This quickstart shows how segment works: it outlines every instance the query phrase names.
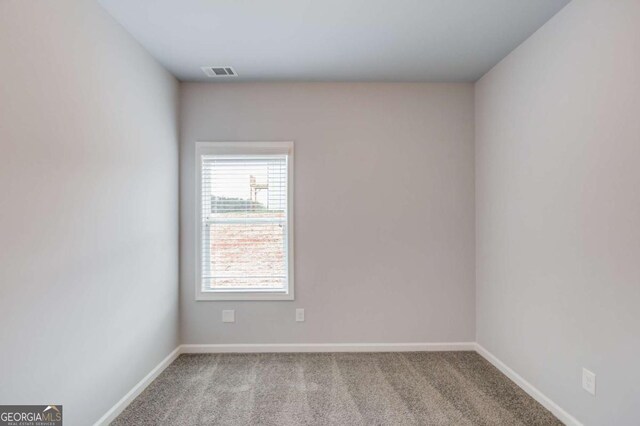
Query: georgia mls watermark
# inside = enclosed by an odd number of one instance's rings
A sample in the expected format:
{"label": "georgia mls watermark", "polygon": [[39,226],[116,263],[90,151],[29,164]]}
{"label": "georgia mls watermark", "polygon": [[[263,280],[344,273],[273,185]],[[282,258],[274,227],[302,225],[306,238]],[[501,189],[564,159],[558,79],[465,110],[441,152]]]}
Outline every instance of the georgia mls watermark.
{"label": "georgia mls watermark", "polygon": [[0,426],[60,426],[63,424],[62,419],[62,405],[0,405]]}

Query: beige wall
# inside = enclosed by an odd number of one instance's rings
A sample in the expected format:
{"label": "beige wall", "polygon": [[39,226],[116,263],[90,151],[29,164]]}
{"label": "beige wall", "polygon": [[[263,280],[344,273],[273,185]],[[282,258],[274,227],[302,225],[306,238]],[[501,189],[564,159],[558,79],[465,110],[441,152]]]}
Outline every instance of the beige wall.
{"label": "beige wall", "polygon": [[64,404],[65,425],[89,425],[97,420],[178,345],[177,239],[178,211],[177,81],[153,61],[93,0],[1,0],[0,13],[0,404]]}
{"label": "beige wall", "polygon": [[[476,84],[477,316],[477,341],[579,420],[589,425],[640,425],[640,369],[637,362],[640,351],[640,25],[640,2],[636,0],[575,0]],[[584,366],[597,374],[597,397],[593,397],[581,389],[581,371]]]}
{"label": "beige wall", "polygon": [[[304,343],[457,342],[474,340],[474,298],[473,86],[469,84],[186,84],[181,85],[181,321],[183,343]],[[295,140],[295,302],[195,302],[194,143],[198,140],[220,141]],[[236,324],[221,323],[221,309],[236,309]],[[306,323],[294,322],[295,307],[306,308]]]}

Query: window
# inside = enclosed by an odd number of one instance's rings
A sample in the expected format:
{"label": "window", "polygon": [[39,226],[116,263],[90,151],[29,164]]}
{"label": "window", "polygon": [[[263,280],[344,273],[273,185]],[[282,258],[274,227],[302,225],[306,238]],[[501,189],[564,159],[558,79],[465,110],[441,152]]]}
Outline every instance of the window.
{"label": "window", "polygon": [[293,223],[292,218],[293,142],[197,142],[196,147],[197,172],[198,252],[196,290],[196,300],[293,300]]}

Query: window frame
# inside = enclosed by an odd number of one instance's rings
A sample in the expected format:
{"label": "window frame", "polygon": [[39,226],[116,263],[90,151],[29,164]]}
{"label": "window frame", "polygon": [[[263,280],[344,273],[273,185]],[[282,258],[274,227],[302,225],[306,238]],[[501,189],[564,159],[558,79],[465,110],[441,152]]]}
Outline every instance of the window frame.
{"label": "window frame", "polygon": [[[294,141],[267,142],[197,141],[195,145],[196,191],[196,264],[195,301],[255,301],[264,300],[279,301],[294,300],[294,179]],[[287,266],[287,285],[285,291],[268,289],[252,291],[246,290],[203,290],[202,285],[202,227],[203,223],[202,210],[202,173],[201,156],[206,155],[282,155],[287,154],[287,252],[286,256]]]}

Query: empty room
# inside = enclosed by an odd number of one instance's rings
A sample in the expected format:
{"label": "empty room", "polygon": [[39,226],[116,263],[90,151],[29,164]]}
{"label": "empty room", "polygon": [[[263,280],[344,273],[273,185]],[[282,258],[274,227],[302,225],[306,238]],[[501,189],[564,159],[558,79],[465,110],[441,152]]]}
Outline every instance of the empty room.
{"label": "empty room", "polygon": [[0,0],[0,426],[254,425],[499,425],[640,426],[640,0]]}

